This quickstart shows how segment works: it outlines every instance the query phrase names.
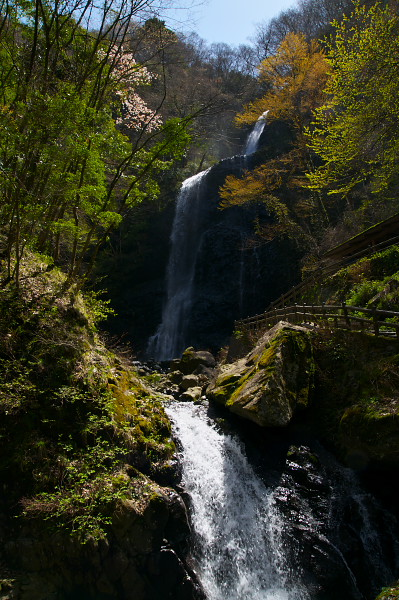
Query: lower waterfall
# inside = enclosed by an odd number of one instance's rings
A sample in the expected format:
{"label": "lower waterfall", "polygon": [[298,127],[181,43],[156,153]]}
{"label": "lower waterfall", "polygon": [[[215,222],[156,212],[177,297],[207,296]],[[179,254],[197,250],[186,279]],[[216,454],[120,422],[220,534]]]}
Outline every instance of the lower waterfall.
{"label": "lower waterfall", "polygon": [[189,403],[173,402],[166,408],[181,446],[182,485],[190,498],[192,525],[195,537],[194,548],[195,567],[208,600],[308,600],[308,594],[293,582],[294,575],[286,562],[281,541],[281,531],[282,523],[274,504],[273,494],[256,475],[246,457],[240,442],[232,436],[221,433],[207,417],[206,407]]}

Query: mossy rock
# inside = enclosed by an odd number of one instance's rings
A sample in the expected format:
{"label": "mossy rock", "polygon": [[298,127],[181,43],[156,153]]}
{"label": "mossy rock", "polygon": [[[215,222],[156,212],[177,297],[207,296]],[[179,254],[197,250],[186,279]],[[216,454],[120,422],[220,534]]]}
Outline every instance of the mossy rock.
{"label": "mossy rock", "polygon": [[[134,596],[135,600],[162,600],[167,597],[179,598],[188,576],[173,548],[185,558],[183,544],[189,533],[186,515],[176,493],[167,487],[173,480],[174,444],[171,437],[171,427],[159,395],[138,376],[125,353],[117,355],[106,348],[96,330],[96,322],[101,306],[81,294],[64,291],[65,278],[55,269],[47,273],[32,257],[30,271],[24,262],[20,287],[3,286],[0,291],[0,471],[3,492],[0,500],[1,565],[0,598],[27,600],[126,598]],[[171,567],[168,583],[159,576],[159,590],[154,582],[163,563],[165,544],[168,548]]]}
{"label": "mossy rock", "polygon": [[[339,432],[339,440],[341,445],[346,451],[346,458],[348,463],[355,467],[366,466],[369,462],[383,464],[390,467],[398,465],[399,457],[399,399],[387,399],[368,399],[358,404],[352,405],[345,410],[340,421]],[[363,464],[358,465],[359,459]]]}
{"label": "mossy rock", "polygon": [[193,373],[199,373],[206,369],[211,369],[215,367],[216,361],[212,354],[206,351],[195,351],[193,347],[189,347],[184,352],[181,358],[171,362],[171,370],[180,370],[185,376]]}
{"label": "mossy rock", "polygon": [[382,589],[381,593],[377,596],[376,600],[398,600],[399,598],[399,582],[396,583],[396,584],[390,587],[386,587]]}
{"label": "mossy rock", "polygon": [[281,322],[263,336],[254,350],[243,359],[223,367],[215,382],[208,388],[207,393],[209,398],[223,404],[233,412],[264,427],[282,427],[288,424],[297,410],[308,406],[313,385],[314,363],[310,332],[304,328],[290,325]]}
{"label": "mossy rock", "polygon": [[387,468],[396,468],[399,464],[399,399],[397,391],[397,383],[399,375],[398,341],[355,332],[317,332],[313,339],[313,343],[316,368],[314,401],[307,422],[310,431],[333,446],[340,458],[353,468],[362,470],[368,466]]}

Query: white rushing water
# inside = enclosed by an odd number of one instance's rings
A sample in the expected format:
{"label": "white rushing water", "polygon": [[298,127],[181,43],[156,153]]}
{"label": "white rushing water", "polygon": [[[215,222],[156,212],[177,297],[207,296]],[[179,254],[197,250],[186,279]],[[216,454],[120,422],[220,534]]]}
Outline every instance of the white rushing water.
{"label": "white rushing water", "polygon": [[308,600],[306,592],[290,585],[290,575],[281,544],[281,522],[274,505],[273,495],[256,475],[249,463],[238,440],[220,432],[208,418],[205,407],[181,402],[173,402],[166,409],[173,425],[176,436],[181,443],[182,483],[191,500],[191,517],[195,540],[194,557],[199,578],[209,600]]}
{"label": "white rushing water", "polygon": [[[154,335],[149,338],[146,351],[147,357],[159,361],[167,361],[181,355],[185,348],[186,335],[192,301],[194,274],[195,276],[196,259],[202,236],[201,217],[202,185],[208,173],[209,169],[186,179],[183,183],[176,202],[176,210],[170,240],[170,253],[166,276],[166,284],[167,290],[166,301],[162,314],[162,321]],[[246,157],[257,150],[259,140],[266,123],[266,116],[269,111],[265,111],[259,118],[248,137],[243,156],[243,168],[245,167]],[[240,277],[244,276],[244,261],[241,266]],[[240,301],[242,306],[242,297]]]}
{"label": "white rushing water", "polygon": [[195,272],[196,258],[201,238],[202,231],[199,225],[199,219],[201,208],[201,184],[209,171],[204,171],[186,179],[183,183],[177,199],[175,214],[170,241],[171,247],[167,270],[167,299],[162,315],[162,321],[156,333],[149,340],[147,348],[147,355],[156,360],[169,360],[180,355],[185,348],[185,335],[192,298],[193,281]]}
{"label": "white rushing water", "polygon": [[244,153],[245,155],[249,155],[255,152],[257,149],[260,137],[263,131],[266,124],[266,118],[269,111],[267,110],[260,116],[254,126],[249,135],[247,139],[245,148]]}

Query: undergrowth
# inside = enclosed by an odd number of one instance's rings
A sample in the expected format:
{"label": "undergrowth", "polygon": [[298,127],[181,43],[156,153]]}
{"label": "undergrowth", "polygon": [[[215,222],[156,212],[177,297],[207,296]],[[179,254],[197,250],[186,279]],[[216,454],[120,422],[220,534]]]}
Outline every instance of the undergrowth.
{"label": "undergrowth", "polygon": [[9,283],[0,289],[0,475],[4,486],[3,509],[9,516],[18,518],[17,522],[40,521],[53,528],[66,530],[83,542],[104,537],[120,504],[128,500],[140,505],[141,500],[150,493],[153,483],[147,476],[155,477],[165,468],[174,450],[168,422],[159,400],[141,383],[125,360],[109,352],[100,341],[97,331],[98,320],[107,316],[107,306],[92,294],[87,298],[83,293],[66,288],[64,275],[41,257],[30,255],[23,265],[19,289]]}
{"label": "undergrowth", "polygon": [[399,246],[393,246],[369,257],[363,258],[339,271],[317,284],[304,294],[303,300],[315,303],[325,302],[331,304],[346,302],[348,305],[394,311],[399,311]]}

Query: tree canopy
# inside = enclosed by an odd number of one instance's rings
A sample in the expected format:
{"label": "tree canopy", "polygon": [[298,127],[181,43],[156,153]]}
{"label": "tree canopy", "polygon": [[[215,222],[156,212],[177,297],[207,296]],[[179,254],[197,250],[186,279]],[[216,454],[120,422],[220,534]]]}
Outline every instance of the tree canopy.
{"label": "tree canopy", "polygon": [[399,168],[397,159],[399,150],[399,16],[388,7],[377,4],[369,9],[357,4],[352,18],[345,18],[340,24],[334,23],[336,34],[328,49],[328,58],[330,73],[326,88],[328,100],[317,109],[313,127],[308,133],[309,146],[322,160],[322,164],[308,174],[310,189],[326,190],[328,194],[337,194],[347,196],[361,184],[368,184],[372,192],[397,191]]}
{"label": "tree canopy", "polygon": [[278,48],[275,54],[263,60],[259,67],[259,78],[267,89],[266,93],[262,97],[247,105],[242,113],[238,115],[236,119],[238,124],[253,124],[262,113],[268,110],[268,119],[283,119],[289,122],[299,131],[303,130],[304,123],[308,121],[312,112],[320,103],[327,75],[327,66],[323,50],[316,41],[307,42],[304,35],[289,32]]}
{"label": "tree canopy", "polygon": [[7,258],[9,276],[18,280],[19,263],[26,247],[44,251],[67,264],[71,278],[81,275],[83,266],[92,264],[102,242],[130,208],[146,197],[154,196],[158,190],[153,174],[170,166],[170,160],[182,155],[187,142],[187,120],[177,119],[163,123],[157,107],[150,108],[137,91],[152,81],[152,75],[138,63],[126,45],[131,21],[150,1],[107,3],[97,13],[98,30],[90,29],[90,17],[95,7],[90,0],[86,3],[17,2],[4,3],[0,26],[0,190],[1,200],[0,217],[3,250]]}
{"label": "tree canopy", "polygon": [[257,233],[267,239],[282,235],[301,237],[308,235],[306,220],[313,217],[320,210],[317,196],[308,193],[305,198],[301,188],[304,173],[308,168],[310,157],[304,134],[312,116],[312,111],[324,100],[323,91],[328,71],[323,50],[317,42],[307,42],[303,34],[288,33],[274,55],[264,60],[260,66],[260,76],[268,89],[263,96],[245,107],[244,111],[236,117],[239,124],[253,124],[263,112],[268,110],[267,121],[284,120],[292,129],[292,147],[279,157],[269,159],[252,172],[247,172],[241,177],[228,176],[220,191],[222,208],[238,205],[261,202],[274,219],[263,228],[257,228]]}

